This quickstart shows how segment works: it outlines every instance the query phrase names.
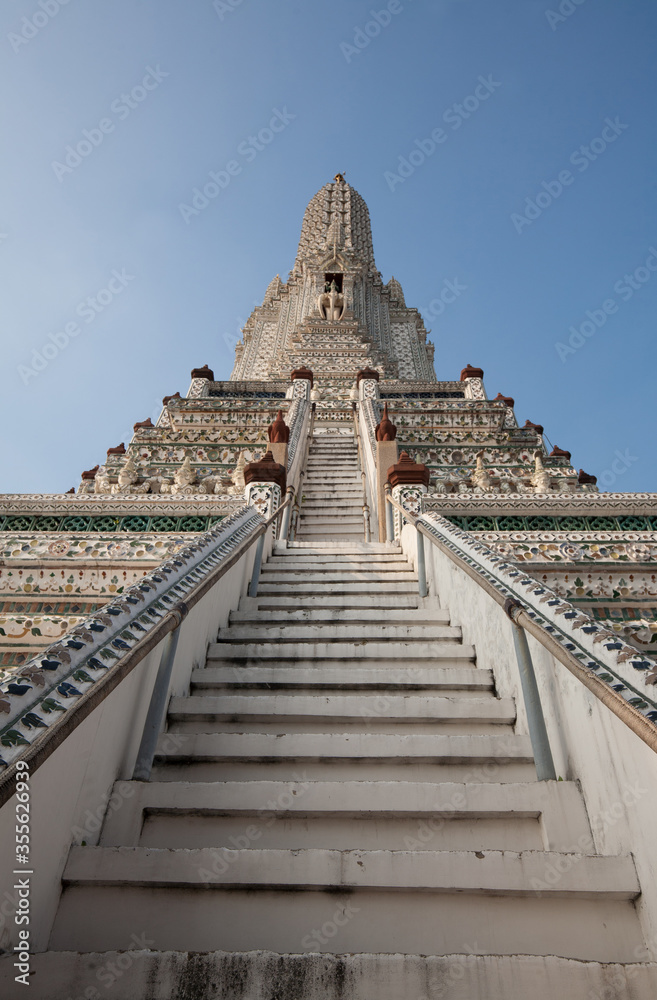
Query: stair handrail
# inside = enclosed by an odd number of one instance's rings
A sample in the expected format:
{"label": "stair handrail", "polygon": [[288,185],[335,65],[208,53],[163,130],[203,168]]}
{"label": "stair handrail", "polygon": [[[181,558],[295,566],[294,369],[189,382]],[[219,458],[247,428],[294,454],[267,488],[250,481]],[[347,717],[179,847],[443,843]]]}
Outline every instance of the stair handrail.
{"label": "stair handrail", "polygon": [[367,486],[367,478],[364,466],[364,460],[359,429],[359,419],[357,410],[357,406],[354,402],[352,410],[354,429],[354,434],[357,446],[358,463],[361,477],[362,495],[362,505],[364,528],[364,542],[369,543],[371,538],[370,517],[370,506],[368,501]]}
{"label": "stair handrail", "polygon": [[[252,506],[246,505],[166,560],[123,593],[78,624],[69,632],[28,661],[0,689],[0,709],[10,717],[0,727],[0,767],[0,807],[13,795],[18,760],[27,761],[31,773],[44,763],[57,748],[111,693],[159,643],[178,628],[191,609],[199,602],[266,532],[292,501],[289,497],[267,520]],[[58,697],[70,703],[65,707],[59,705]],[[46,723],[41,716],[57,716]]]}
{"label": "stair handrail", "polygon": [[[657,753],[657,702],[631,683],[619,670],[618,663],[627,663],[645,676],[646,682],[657,683],[657,661],[646,656],[589,616],[583,609],[577,607],[500,556],[478,539],[473,539],[469,534],[436,513],[412,514],[393,498],[388,487],[385,500],[416,528],[418,540],[426,538],[472,579],[503,609],[514,624],[531,635],[640,738]],[[592,647],[604,645],[604,651]]]}
{"label": "stair handrail", "polygon": [[304,443],[303,452],[300,464],[299,471],[298,483],[295,494],[291,515],[289,530],[287,537],[290,541],[293,541],[297,533],[300,514],[300,504],[303,503],[303,483],[306,473],[310,444],[312,440],[314,430],[316,406],[315,402],[311,402],[310,415],[307,432]]}

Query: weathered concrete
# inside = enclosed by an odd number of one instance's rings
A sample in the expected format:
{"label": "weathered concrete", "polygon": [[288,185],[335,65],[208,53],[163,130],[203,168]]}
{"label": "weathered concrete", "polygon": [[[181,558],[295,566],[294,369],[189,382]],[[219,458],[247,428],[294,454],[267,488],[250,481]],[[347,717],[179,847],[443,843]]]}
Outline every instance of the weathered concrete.
{"label": "weathered concrete", "polygon": [[[654,1000],[657,983],[657,965],[584,962],[553,957],[515,956],[479,956],[468,951],[436,957],[392,954],[331,955],[315,953],[284,955],[263,951],[231,953],[213,951],[203,954],[170,951],[161,952],[138,950],[84,954],[50,953],[33,958],[34,976],[29,990],[32,1000],[84,997],[91,983],[106,1000],[284,1000],[448,1000],[555,1000]],[[16,990],[5,958],[0,964],[0,986],[8,1000],[24,995]],[[474,941],[467,948],[477,948]]]}

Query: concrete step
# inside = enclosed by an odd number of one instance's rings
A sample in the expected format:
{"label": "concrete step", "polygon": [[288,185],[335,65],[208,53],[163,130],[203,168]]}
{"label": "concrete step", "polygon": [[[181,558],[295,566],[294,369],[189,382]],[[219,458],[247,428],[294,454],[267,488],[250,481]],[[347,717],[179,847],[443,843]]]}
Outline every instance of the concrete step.
{"label": "concrete step", "polygon": [[[198,761],[223,763],[278,763],[284,761],[304,767],[314,763],[344,762],[352,765],[383,763],[401,765],[440,764],[484,767],[471,780],[491,781],[500,773],[496,769],[506,763],[533,764],[533,758],[529,736],[510,733],[478,734],[413,734],[358,732],[345,733],[307,733],[278,736],[265,732],[247,733],[162,734],[158,742],[157,757],[163,761],[187,763]],[[406,768],[404,781],[410,779]]]}
{"label": "concrete step", "polygon": [[327,507],[317,510],[301,508],[301,525],[317,529],[324,526],[331,527],[336,525],[342,529],[348,526],[354,526],[363,532],[363,516],[362,509],[353,514],[348,510],[343,510],[338,507],[332,508]]}
{"label": "concrete step", "polygon": [[[298,595],[304,602],[314,596],[326,595],[327,601],[337,597],[349,595],[351,596],[366,595],[372,600],[372,588],[365,583],[315,583],[312,588],[312,594],[308,594],[308,587],[301,583],[291,582],[284,587],[279,583],[264,580],[258,587],[258,597],[269,597],[276,595],[282,599],[286,596]],[[417,583],[387,583],[383,580],[377,583],[376,588],[377,594],[376,599],[380,600],[387,595],[396,595],[401,599],[406,594],[411,600],[418,597]]]}
{"label": "concrete step", "polygon": [[357,593],[349,595],[338,595],[328,592],[320,595],[314,594],[287,596],[278,588],[275,596],[264,595],[260,589],[257,598],[242,597],[239,607],[244,611],[253,608],[277,610],[306,610],[339,609],[352,610],[365,609],[383,612],[392,609],[417,609],[420,603],[416,587],[411,593],[396,594],[392,593]]}
{"label": "concrete step", "polygon": [[[461,627],[444,625],[398,624],[365,624],[345,623],[341,624],[309,622],[305,625],[293,624],[279,626],[266,621],[247,625],[232,624],[225,629],[220,630],[218,640],[219,652],[224,641],[231,644],[256,642],[279,643],[313,643],[335,642],[399,641],[412,645],[418,642],[452,642],[461,640]],[[211,655],[215,658],[218,654],[213,643]]]}
{"label": "concrete step", "polygon": [[417,722],[440,723],[450,725],[461,723],[489,723],[495,725],[512,725],[516,719],[515,705],[511,699],[499,699],[483,695],[467,698],[429,694],[396,694],[384,695],[371,693],[322,695],[294,693],[290,694],[259,693],[210,695],[206,694],[171,698],[168,719],[173,723],[202,721],[209,724],[231,721],[273,722],[285,720],[336,725],[367,725]]}
{"label": "concrete step", "polygon": [[322,454],[333,454],[337,455],[348,454],[358,454],[357,445],[354,438],[347,439],[343,442],[334,441],[312,441],[309,450],[309,455]]}
{"label": "concrete step", "polygon": [[320,517],[302,516],[299,523],[299,537],[307,534],[324,537],[328,537],[338,532],[342,535],[346,534],[361,538],[364,538],[364,524],[363,515],[353,517],[348,515],[342,516],[337,510],[335,513]]}
{"label": "concrete step", "polygon": [[[366,572],[368,568],[367,559],[358,559],[346,557],[329,556],[325,558],[315,557],[302,559],[273,556],[264,564],[268,570],[287,573],[302,573],[306,572],[319,573],[332,571],[349,572]],[[377,575],[392,572],[409,572],[413,569],[408,561],[397,558],[388,560],[384,562],[373,562],[369,569],[376,571]]]}
{"label": "concrete step", "polygon": [[210,666],[213,659],[223,661],[248,659],[260,661],[268,660],[317,661],[374,661],[389,665],[394,659],[407,665],[424,661],[441,661],[441,665],[446,666],[446,660],[458,666],[475,660],[475,651],[473,646],[448,641],[434,642],[416,642],[410,652],[405,642],[391,640],[383,643],[362,641],[358,642],[335,641],[310,644],[302,642],[283,642],[272,645],[265,641],[246,643],[210,643],[208,650],[207,659]]}
{"label": "concrete step", "polygon": [[363,495],[361,490],[348,495],[340,495],[336,493],[329,498],[324,498],[317,502],[312,498],[309,500],[305,498],[298,509],[303,516],[304,511],[325,512],[338,510],[353,514],[356,513],[362,518],[363,502]]}
{"label": "concrete step", "polygon": [[320,584],[368,582],[372,588],[376,587],[381,583],[389,584],[406,583],[417,583],[417,575],[412,571],[408,570],[402,571],[396,570],[386,571],[372,570],[368,572],[364,569],[348,571],[329,571],[311,572],[303,570],[285,572],[265,564],[262,568],[261,579],[263,583],[271,584],[275,583],[291,585],[302,583],[309,588],[316,584]]}
{"label": "concrete step", "polygon": [[[312,585],[312,594],[317,595],[372,595],[372,583],[360,582],[347,582],[338,584],[334,582],[316,583]],[[299,594],[304,600],[310,589],[308,584],[298,581],[286,581],[283,588],[283,581],[273,581],[265,578],[258,586],[258,596],[286,595]],[[377,597],[384,595],[418,595],[417,582],[402,583],[388,582],[380,579],[376,584]]]}
{"label": "concrete step", "polygon": [[306,466],[307,470],[317,469],[321,470],[340,469],[352,469],[358,471],[358,454],[355,449],[346,453],[334,452],[329,451],[318,453],[310,452]]}
{"label": "concrete step", "polygon": [[305,553],[320,554],[330,551],[335,551],[339,553],[397,553],[401,551],[398,545],[388,542],[362,542],[358,544],[351,543],[348,547],[339,545],[333,542],[328,541],[324,543],[310,543],[275,541],[274,546],[274,552],[285,551],[305,550]]}
{"label": "concrete step", "polygon": [[284,688],[328,689],[333,688],[359,690],[382,689],[391,691],[397,689],[411,690],[415,688],[428,689],[448,689],[452,691],[490,691],[494,687],[492,672],[474,667],[443,668],[434,666],[410,668],[394,664],[381,670],[354,665],[332,668],[284,667],[277,665],[252,667],[220,666],[204,667],[193,671],[191,679],[192,693],[200,693],[206,690],[229,689],[241,685],[246,689],[255,686],[270,687],[277,690]]}
{"label": "concrete step", "polygon": [[339,498],[335,498],[331,501],[320,501],[304,500],[300,508],[301,515],[318,514],[325,516],[329,513],[335,512],[341,514],[358,515],[362,520],[362,498],[355,498],[353,501]]}
{"label": "concrete step", "polygon": [[297,566],[301,569],[311,568],[315,565],[328,566],[341,566],[346,564],[350,567],[355,566],[366,568],[374,566],[384,568],[391,564],[406,567],[410,566],[408,560],[403,554],[395,552],[385,553],[381,552],[368,554],[364,552],[345,553],[340,551],[332,552],[325,550],[313,553],[294,549],[285,551],[277,550],[268,558],[266,565],[284,568],[288,566]]}
{"label": "concrete step", "polygon": [[[642,938],[634,903],[640,891],[632,857],[601,857],[553,852],[375,851],[220,849],[165,850],[141,847],[72,847],[63,875],[64,890],[50,945],[53,950],[89,951],[128,948],[133,927],[141,928],[162,952],[175,947],[200,952],[219,946],[229,951],[271,949],[285,954],[314,946],[307,943],[337,909],[342,915],[333,938],[317,945],[317,950],[354,953],[377,949],[383,953],[434,954],[458,952],[457,942],[476,941],[478,952],[497,954],[535,953],[602,961],[631,961]],[[556,881],[546,879],[546,872],[562,873]],[[172,919],[171,900],[174,899],[176,919]]]}
{"label": "concrete step", "polygon": [[333,499],[337,496],[347,498],[361,498],[363,492],[361,484],[350,486],[342,486],[339,490],[338,488],[330,489],[326,484],[320,484],[314,485],[308,482],[301,491],[301,497],[304,503],[307,499],[320,500],[329,500]]}
{"label": "concrete step", "polygon": [[305,525],[302,521],[296,537],[302,540],[316,540],[326,538],[334,538],[338,540],[350,541],[352,539],[356,539],[363,538],[364,530],[362,522],[360,526],[354,525],[345,525],[343,528],[338,525],[324,526],[313,526]]}
{"label": "concrete step", "polygon": [[[238,846],[237,834],[244,830],[245,821],[260,821],[262,827],[257,848],[287,848],[291,838],[295,848],[337,850],[478,850],[482,849],[571,851],[578,842],[592,846],[591,832],[579,790],[574,782],[540,782],[508,784],[488,784],[364,781],[322,782],[300,779],[296,781],[198,782],[119,782],[116,791],[126,801],[109,815],[102,832],[101,846],[127,847],[148,846],[192,849],[209,846]],[[474,846],[446,840],[467,835]],[[495,833],[495,843],[486,842],[486,833]]]}
{"label": "concrete step", "polygon": [[362,487],[362,479],[359,473],[355,471],[351,472],[347,471],[333,471],[317,470],[309,472],[308,481],[309,485],[313,484],[324,489],[333,487],[350,486],[357,484]]}
{"label": "concrete step", "polygon": [[[104,951],[96,953],[47,952],[31,956],[30,1000],[82,997],[80,983],[98,983],[97,973],[104,969],[103,1000],[166,1000],[187,995],[188,984],[194,983],[194,1000],[268,1000],[274,982],[280,998],[299,996],[299,983],[303,984],[303,1000],[345,1000],[344,983],[349,983],[349,1000],[443,1000],[526,1000],[530,996],[538,1000],[596,1000],[613,1000],[631,1000],[654,1000],[657,964],[619,964],[529,955],[489,956],[472,954],[472,944],[458,954],[407,955],[401,963],[397,955],[373,954],[321,954],[319,937],[313,932],[294,954],[214,951],[196,952],[137,950],[144,939],[137,936],[124,945],[131,951]],[[14,983],[13,956],[0,959],[0,983],[9,999]],[[325,922],[329,933],[340,932],[331,915]]]}
{"label": "concrete step", "polygon": [[[342,625],[380,625],[382,620],[381,610],[373,608],[353,609],[300,608],[296,605],[285,610],[241,610],[230,613],[230,625],[244,624],[289,625],[305,625],[309,627],[329,624]],[[425,611],[418,609],[398,611],[394,614],[387,613],[385,619],[386,625],[420,625],[424,626],[449,625],[449,615],[447,611],[429,609]]]}

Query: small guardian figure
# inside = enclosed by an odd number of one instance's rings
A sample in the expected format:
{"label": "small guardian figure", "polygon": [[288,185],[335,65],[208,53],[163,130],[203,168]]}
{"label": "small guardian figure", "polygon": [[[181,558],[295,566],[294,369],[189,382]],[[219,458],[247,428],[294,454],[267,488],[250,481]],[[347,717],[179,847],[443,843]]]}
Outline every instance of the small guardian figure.
{"label": "small guardian figure", "polygon": [[240,451],[236,467],[231,475],[232,485],[228,490],[229,494],[236,496],[243,496],[246,488],[244,473],[246,462],[244,453]]}
{"label": "small guardian figure", "polygon": [[536,493],[543,494],[551,492],[551,478],[543,465],[542,454],[539,450],[534,453],[535,465],[535,470],[531,477],[531,482]]}
{"label": "small guardian figure", "polygon": [[174,484],[171,490],[172,493],[189,492],[189,487],[196,483],[197,479],[196,475],[191,465],[191,460],[188,454],[181,465],[174,474]]}
{"label": "small guardian figure", "polygon": [[480,450],[476,456],[476,467],[472,477],[472,482],[474,487],[479,489],[483,492],[488,492],[491,488],[492,484],[488,472],[484,466],[483,457],[484,459],[484,450]]}
{"label": "small guardian figure", "polygon": [[126,457],[122,466],[118,474],[118,483],[111,487],[112,493],[126,492],[130,492],[132,487],[138,482],[138,475],[133,454],[129,453]]}

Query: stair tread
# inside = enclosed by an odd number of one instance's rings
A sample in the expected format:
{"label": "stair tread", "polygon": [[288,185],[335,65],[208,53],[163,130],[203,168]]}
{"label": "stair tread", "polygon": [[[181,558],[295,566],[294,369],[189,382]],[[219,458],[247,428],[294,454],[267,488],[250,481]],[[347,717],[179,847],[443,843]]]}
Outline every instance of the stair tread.
{"label": "stair tread", "polygon": [[355,732],[344,733],[309,733],[276,735],[271,733],[216,733],[161,735],[157,755],[169,760],[194,758],[198,760],[247,760],[274,761],[283,759],[307,761],[325,761],[345,759],[375,761],[380,758],[431,762],[441,760],[475,763],[493,760],[509,760],[531,763],[533,758],[529,737],[515,734],[407,734]]}
{"label": "stair tread", "polygon": [[[84,847],[72,847],[62,878],[64,885],[127,885],[162,887],[236,888],[279,887],[308,889],[363,888],[449,892],[467,892],[475,894],[536,895],[535,882],[540,881],[544,896],[592,898],[636,899],[640,889],[632,856],[569,855],[569,865],[553,883],[544,880],[546,871],[561,863],[564,853],[540,851],[513,852],[509,851],[466,852],[454,851],[335,851],[317,848],[290,849],[229,849],[213,848],[167,849],[143,847]],[[219,874],[215,865],[218,856],[230,861]]]}
{"label": "stair tread", "polygon": [[191,681],[195,688],[223,685],[256,684],[280,686],[291,685],[326,687],[371,685],[389,688],[396,686],[413,687],[456,687],[466,689],[493,689],[493,672],[472,666],[454,667],[414,667],[388,666],[381,668],[371,668],[349,665],[341,668],[327,667],[320,671],[313,667],[285,666],[235,667],[207,666],[193,671]]}
{"label": "stair tread", "polygon": [[[428,694],[392,694],[384,698],[379,694],[311,694],[230,693],[219,695],[202,694],[171,698],[168,717],[173,720],[197,716],[211,716],[215,718],[304,718],[337,722],[351,718],[365,725],[375,719],[385,722],[422,720],[452,723],[471,720],[480,722],[511,723],[516,719],[515,705],[511,699],[497,699],[492,696],[461,698],[455,696]],[[385,706],[383,710],[379,707],[382,701]]]}

